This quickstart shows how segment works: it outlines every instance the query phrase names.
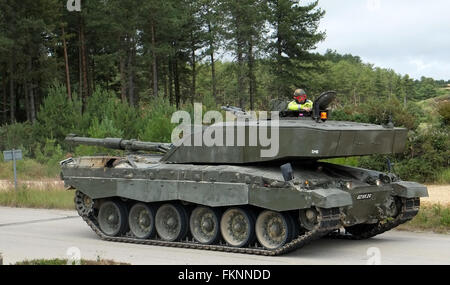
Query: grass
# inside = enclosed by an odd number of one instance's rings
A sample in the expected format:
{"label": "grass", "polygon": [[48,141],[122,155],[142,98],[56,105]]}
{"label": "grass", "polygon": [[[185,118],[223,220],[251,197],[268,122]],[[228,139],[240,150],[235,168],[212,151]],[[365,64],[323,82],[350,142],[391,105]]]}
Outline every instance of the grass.
{"label": "grass", "polygon": [[[42,164],[32,159],[24,159],[26,160],[17,161],[16,164],[17,175],[19,180],[32,180],[46,178],[58,178],[59,174],[61,170],[59,164],[52,165],[48,165]],[[13,162],[8,162],[0,161],[0,179],[13,179]]]}
{"label": "grass", "polygon": [[[34,260],[27,260],[15,263],[14,265],[68,265],[68,260],[66,259],[36,259]],[[98,259],[94,261],[95,260],[86,260],[82,259],[80,262],[80,265],[130,265],[129,263],[115,262],[117,261],[110,260]]]}
{"label": "grass", "polygon": [[74,191],[69,191],[57,189],[41,190],[30,189],[23,187],[16,192],[15,190],[0,191],[0,206],[15,207],[35,208],[52,209],[74,209]]}
{"label": "grass", "polygon": [[420,231],[432,231],[438,233],[450,233],[450,206],[446,206],[438,204],[422,204],[419,212],[417,216],[411,221],[398,227],[399,230]]}
{"label": "grass", "polygon": [[437,181],[435,181],[439,184],[450,184],[450,168],[447,168],[442,171],[442,172],[437,175]]}

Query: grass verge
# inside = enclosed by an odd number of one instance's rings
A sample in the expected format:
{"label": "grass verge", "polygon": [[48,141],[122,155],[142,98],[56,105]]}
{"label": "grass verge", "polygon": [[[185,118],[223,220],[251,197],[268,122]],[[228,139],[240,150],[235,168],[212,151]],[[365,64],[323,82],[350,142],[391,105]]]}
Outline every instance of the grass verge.
{"label": "grass verge", "polygon": [[447,168],[442,171],[442,172],[438,174],[437,181],[435,181],[439,184],[450,184],[450,168]]}
{"label": "grass verge", "polygon": [[[36,259],[34,260],[27,260],[15,263],[14,265],[71,265],[70,263],[68,264],[68,260],[66,259]],[[93,261],[95,260],[83,260],[83,258],[80,262],[80,265],[130,265],[129,263],[115,262],[117,261],[100,259]]]}
{"label": "grass verge", "polygon": [[74,209],[74,191],[69,191],[57,189],[40,190],[31,189],[24,187],[17,191],[13,190],[4,191],[0,191],[0,206],[15,207],[32,208],[55,209]]}
{"label": "grass verge", "polygon": [[415,218],[409,222],[398,227],[397,229],[401,230],[412,231],[432,231],[438,233],[445,233],[450,234],[450,206],[446,205],[434,204],[422,204],[419,212]]}
{"label": "grass verge", "polygon": [[[32,159],[25,159],[16,162],[17,175],[19,180],[32,180],[46,178],[58,178],[61,170],[59,164],[42,164]],[[0,179],[13,179],[13,163],[0,161]]]}

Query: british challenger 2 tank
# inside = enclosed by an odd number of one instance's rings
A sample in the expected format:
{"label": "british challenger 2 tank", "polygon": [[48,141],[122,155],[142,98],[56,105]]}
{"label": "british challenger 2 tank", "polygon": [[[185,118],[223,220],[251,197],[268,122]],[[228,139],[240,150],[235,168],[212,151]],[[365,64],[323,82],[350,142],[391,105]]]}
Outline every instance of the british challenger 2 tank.
{"label": "british challenger 2 tank", "polygon": [[[76,189],[75,204],[79,214],[101,239],[111,241],[212,250],[261,255],[280,255],[300,248],[312,241],[327,235],[336,238],[365,239],[382,233],[410,220],[418,213],[421,197],[429,196],[426,187],[417,183],[401,181],[395,174],[333,164],[319,161],[326,158],[401,153],[405,147],[407,129],[349,122],[328,121],[327,107],[336,94],[328,91],[315,101],[312,114],[281,112],[281,119],[276,121],[279,138],[279,149],[275,156],[267,157],[260,156],[263,145],[251,145],[247,136],[245,143],[228,146],[203,146],[140,142],[115,138],[95,139],[70,135],[66,139],[70,143],[92,145],[127,151],[125,156],[101,156],[70,158],[61,162],[63,179],[68,189]],[[212,128],[219,132],[225,127],[234,131],[240,128],[249,136],[253,127],[276,124],[273,119],[264,121],[250,120],[214,124],[199,131],[203,134]],[[244,110],[226,108],[246,116]],[[194,141],[195,133],[182,139]]]}

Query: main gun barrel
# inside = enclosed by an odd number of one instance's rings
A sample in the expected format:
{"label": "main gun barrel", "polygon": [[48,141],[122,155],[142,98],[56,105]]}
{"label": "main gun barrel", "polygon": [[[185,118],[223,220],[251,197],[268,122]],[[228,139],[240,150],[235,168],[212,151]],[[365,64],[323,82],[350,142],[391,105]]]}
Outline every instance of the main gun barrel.
{"label": "main gun barrel", "polygon": [[145,142],[134,140],[127,140],[119,138],[111,138],[99,139],[95,138],[79,137],[75,135],[68,135],[65,140],[66,142],[78,145],[85,145],[103,147],[112,149],[134,151],[149,151],[166,153],[171,147],[171,144],[163,143]]}

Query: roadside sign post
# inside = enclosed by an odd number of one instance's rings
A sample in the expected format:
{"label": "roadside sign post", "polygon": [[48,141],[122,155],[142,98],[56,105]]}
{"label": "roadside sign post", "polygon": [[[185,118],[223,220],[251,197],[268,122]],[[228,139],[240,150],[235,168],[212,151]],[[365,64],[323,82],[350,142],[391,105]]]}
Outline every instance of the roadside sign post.
{"label": "roadside sign post", "polygon": [[6,161],[13,161],[14,180],[15,191],[16,189],[16,192],[18,188],[17,185],[17,180],[16,161],[18,160],[22,160],[23,156],[22,157],[22,152],[19,148],[19,150],[16,150],[12,149],[14,150],[4,151],[3,153],[5,162]]}

